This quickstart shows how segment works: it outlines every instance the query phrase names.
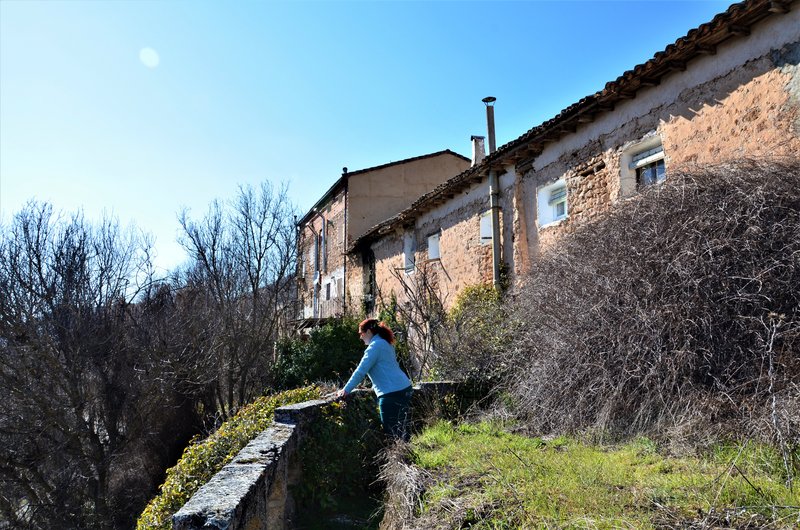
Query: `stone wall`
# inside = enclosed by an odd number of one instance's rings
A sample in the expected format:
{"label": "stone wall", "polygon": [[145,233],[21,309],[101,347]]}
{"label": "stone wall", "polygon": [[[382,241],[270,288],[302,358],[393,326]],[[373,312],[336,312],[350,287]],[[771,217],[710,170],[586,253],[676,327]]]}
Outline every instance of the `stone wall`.
{"label": "stone wall", "polygon": [[[238,455],[195,494],[172,518],[172,530],[224,529],[229,530],[266,530],[291,528],[296,509],[290,487],[299,485],[303,480],[299,449],[304,439],[313,429],[314,422],[321,420],[322,409],[333,401],[329,399],[310,401],[276,409],[274,423],[246,446]],[[448,382],[421,383],[415,387],[415,409],[419,407],[432,410],[433,405],[444,401],[442,397],[459,389],[459,385]],[[357,389],[356,393],[372,392]]]}
{"label": "stone wall", "polygon": [[[322,318],[340,315],[344,312],[346,296],[345,266],[346,220],[346,188],[342,187],[318,213],[299,229],[298,254],[300,258],[298,265],[298,297],[302,311],[302,318]],[[319,280],[315,286],[314,244],[316,235],[322,233],[323,219],[326,224],[324,249],[320,249]],[[314,288],[317,288],[317,311],[314,315]]]}
{"label": "stone wall", "polygon": [[[530,254],[546,251],[560,236],[595,218],[637,192],[637,183],[626,170],[629,159],[624,158],[636,145],[648,142],[662,144],[667,174],[696,169],[745,157],[764,158],[796,156],[800,150],[800,9],[769,20],[752,28],[750,37],[733,40],[719,47],[716,54],[692,60],[684,72],[676,72],[656,86],[638,91],[636,97],[621,104],[611,112],[549,146],[533,160],[520,162],[522,178],[517,190],[503,190],[521,195],[523,203],[533,206],[519,218],[516,244],[528,248]],[[561,179],[567,182],[569,217],[558,224],[541,227],[537,223],[536,196],[537,188]]]}
{"label": "stone wall", "polygon": [[173,517],[173,530],[194,530],[214,528],[232,530],[283,529],[291,527],[291,519],[294,513],[294,504],[288,487],[300,481],[300,467],[296,459],[298,448],[304,433],[304,426],[313,421],[327,401],[315,400],[276,409],[274,424],[249,443],[238,455],[195,494]]}

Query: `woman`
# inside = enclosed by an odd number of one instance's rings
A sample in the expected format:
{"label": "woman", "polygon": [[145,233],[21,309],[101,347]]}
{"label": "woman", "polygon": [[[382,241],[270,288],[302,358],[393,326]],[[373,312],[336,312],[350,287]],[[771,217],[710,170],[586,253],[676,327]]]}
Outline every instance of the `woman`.
{"label": "woman", "polygon": [[368,375],[378,398],[379,411],[384,433],[398,439],[408,441],[410,433],[408,426],[409,407],[413,390],[411,381],[399,366],[393,344],[395,340],[392,331],[385,324],[374,319],[366,319],[359,324],[359,336],[367,347],[359,364],[344,388],[337,393],[337,398],[345,398]]}

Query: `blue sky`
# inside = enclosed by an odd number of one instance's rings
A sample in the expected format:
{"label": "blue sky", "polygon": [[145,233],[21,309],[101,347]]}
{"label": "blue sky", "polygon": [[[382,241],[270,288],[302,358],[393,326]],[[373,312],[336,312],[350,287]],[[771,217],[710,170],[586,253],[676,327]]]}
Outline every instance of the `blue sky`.
{"label": "blue sky", "polygon": [[193,217],[202,217],[212,199],[233,199],[239,185],[288,182],[292,199],[304,213],[340,175],[343,166],[355,170],[446,149],[470,156],[469,135],[485,133],[484,96],[496,96],[497,145],[502,145],[591,93],[728,7],[729,1],[545,1],[311,2],[136,0],[0,0],[0,219],[6,223],[30,198],[48,202],[63,212],[83,211],[92,220],[105,212],[117,216],[124,226],[130,223],[155,236],[158,266],[173,269],[185,259],[176,241],[178,211],[187,207]]}

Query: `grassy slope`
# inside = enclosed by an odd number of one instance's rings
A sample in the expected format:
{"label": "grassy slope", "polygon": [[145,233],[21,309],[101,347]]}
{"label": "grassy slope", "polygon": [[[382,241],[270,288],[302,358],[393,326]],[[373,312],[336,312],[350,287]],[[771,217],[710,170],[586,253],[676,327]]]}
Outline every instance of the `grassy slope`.
{"label": "grassy slope", "polygon": [[[722,448],[706,458],[681,458],[662,456],[650,440],[640,439],[622,446],[604,447],[588,445],[573,439],[561,438],[547,441],[508,434],[490,424],[452,426],[441,422],[420,434],[412,443],[412,460],[428,473],[417,524],[423,528],[638,528],[690,527],[691,521],[704,520],[729,527],[724,518],[734,516],[739,527],[793,528],[800,523],[800,493],[797,488],[792,492],[782,484],[779,460],[766,449],[747,446],[735,450]],[[774,510],[766,506],[784,506]]]}

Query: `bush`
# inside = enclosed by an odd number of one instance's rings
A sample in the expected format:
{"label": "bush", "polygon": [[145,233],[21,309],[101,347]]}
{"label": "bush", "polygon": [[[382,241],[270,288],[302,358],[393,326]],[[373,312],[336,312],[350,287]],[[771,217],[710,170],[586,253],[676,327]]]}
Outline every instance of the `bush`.
{"label": "bush", "polygon": [[438,337],[438,353],[433,369],[439,377],[456,380],[475,380],[490,381],[502,373],[505,367],[500,354],[509,347],[511,335],[508,316],[503,304],[501,295],[491,284],[478,284],[465,287],[458,295],[453,306],[447,314],[445,324]]}
{"label": "bush", "polygon": [[333,382],[341,385],[347,379],[358,363],[365,348],[357,333],[358,323],[354,318],[346,317],[331,322],[320,328],[314,329],[306,340],[300,339],[288,339],[278,343],[278,359],[275,365],[275,385],[282,389],[293,388],[318,381]]}
{"label": "bush", "polygon": [[323,407],[321,420],[314,423],[313,428],[304,438],[300,450],[303,478],[294,495],[300,507],[312,514],[319,514],[321,510],[334,510],[355,497],[363,497],[375,483],[378,470],[376,457],[385,442],[375,401],[371,393],[358,392],[348,397],[347,402],[334,402]]}
{"label": "bush", "polygon": [[160,488],[160,493],[150,502],[137,521],[137,530],[152,529],[172,529],[171,518],[189,499],[196,491],[236,456],[242,448],[273,422],[275,407],[320,398],[320,391],[316,386],[287,391],[273,396],[263,396],[243,408],[239,412],[203,441],[198,441],[189,445],[176,465],[168,470],[164,484]]}
{"label": "bush", "polygon": [[517,297],[514,313],[526,326],[516,334],[510,362],[516,375],[506,380],[519,412],[536,431],[568,430],[592,427],[619,434],[677,432],[694,437],[755,435],[781,446],[789,473],[792,450],[800,445],[800,314],[800,163],[745,162],[708,169],[694,174],[671,174],[669,180],[620,205],[605,219],[577,229],[540,257]]}

